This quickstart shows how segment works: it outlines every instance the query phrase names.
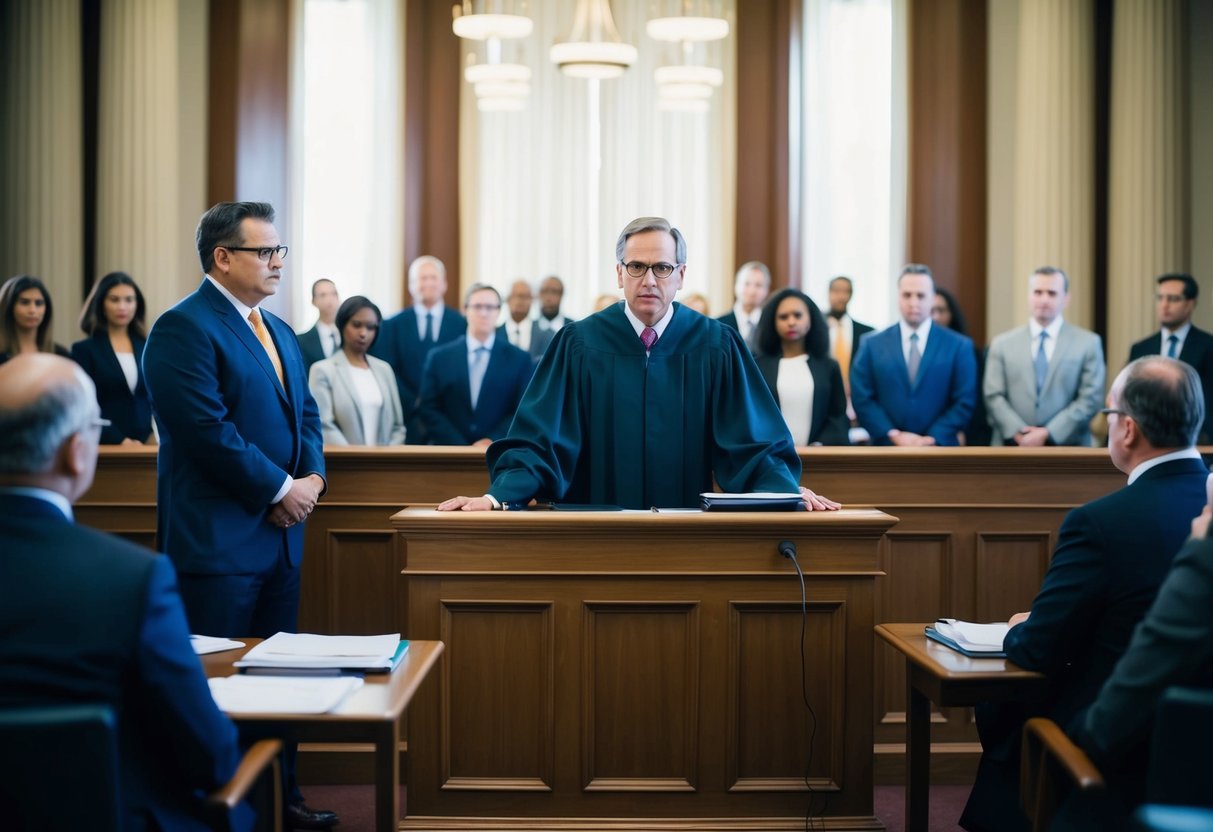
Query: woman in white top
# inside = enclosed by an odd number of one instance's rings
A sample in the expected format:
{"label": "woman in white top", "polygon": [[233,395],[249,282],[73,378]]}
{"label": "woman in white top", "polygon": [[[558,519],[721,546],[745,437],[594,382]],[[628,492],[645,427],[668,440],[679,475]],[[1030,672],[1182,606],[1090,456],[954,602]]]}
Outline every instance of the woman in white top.
{"label": "woman in white top", "polygon": [[757,361],[762,374],[777,402],[796,445],[849,445],[845,392],[839,366],[829,355],[828,329],[824,317],[814,302],[799,290],[788,288],[775,293],[763,309],[756,335]]}
{"label": "woman in white top", "polygon": [[335,324],[341,340],[341,348],[330,357],[311,365],[309,385],[318,407],[325,445],[402,445],[405,437],[402,409],[394,373],[389,364],[367,353],[379,334],[382,318],[377,306],[364,296],[352,296],[342,303],[336,315]]}
{"label": "woman in white top", "polygon": [[71,356],[93,380],[102,417],[112,423],[102,428],[100,440],[102,444],[136,445],[154,442],[151,400],[142,375],[141,360],[146,337],[144,298],[134,280],[125,272],[110,272],[95,283],[86,300],[79,321],[81,330],[89,337],[72,345]]}

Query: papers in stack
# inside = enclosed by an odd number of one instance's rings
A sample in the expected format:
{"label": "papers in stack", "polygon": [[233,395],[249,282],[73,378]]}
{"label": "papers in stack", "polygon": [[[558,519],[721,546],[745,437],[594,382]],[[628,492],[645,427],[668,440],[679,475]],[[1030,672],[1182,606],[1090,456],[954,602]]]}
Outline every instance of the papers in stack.
{"label": "papers in stack", "polygon": [[294,678],[235,675],[208,680],[212,696],[219,708],[228,714],[302,714],[325,713],[333,710],[351,693],[363,684],[362,677],[346,676],[330,678]]}
{"label": "papers in stack", "polygon": [[196,654],[201,655],[245,647],[243,642],[217,637],[198,635],[190,635],[191,645]]}
{"label": "papers in stack", "polygon": [[372,636],[329,636],[300,633],[285,633],[279,632],[250,650],[235,666],[250,671],[284,674],[316,675],[337,674],[344,670],[367,672],[389,672],[398,664],[407,649],[408,642],[401,640],[399,634]]}
{"label": "papers in stack", "polygon": [[1005,657],[1003,650],[1003,641],[1009,628],[1006,623],[980,624],[953,619],[938,619],[935,624],[925,628],[925,635],[929,638],[945,645],[967,656],[988,657]]}
{"label": "papers in stack", "polygon": [[804,509],[801,493],[769,492],[729,493],[702,492],[701,497],[704,511],[794,511]]}

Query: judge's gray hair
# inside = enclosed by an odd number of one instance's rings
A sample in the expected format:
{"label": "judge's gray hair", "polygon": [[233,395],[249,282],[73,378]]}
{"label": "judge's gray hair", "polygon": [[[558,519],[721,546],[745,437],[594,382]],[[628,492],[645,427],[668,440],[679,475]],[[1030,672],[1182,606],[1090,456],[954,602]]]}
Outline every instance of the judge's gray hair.
{"label": "judge's gray hair", "polygon": [[687,254],[687,249],[685,241],[679,230],[671,226],[668,220],[660,217],[642,217],[633,220],[625,227],[618,237],[616,247],[616,261],[622,264],[626,242],[629,237],[639,233],[650,231],[657,231],[669,233],[675,241],[676,265],[685,265]]}
{"label": "judge's gray hair", "polygon": [[22,407],[10,409],[0,409],[0,474],[20,475],[46,472],[52,467],[55,455],[60,447],[69,437],[88,428],[99,412],[93,382],[81,368],[75,367],[75,383],[56,384],[32,402]]}

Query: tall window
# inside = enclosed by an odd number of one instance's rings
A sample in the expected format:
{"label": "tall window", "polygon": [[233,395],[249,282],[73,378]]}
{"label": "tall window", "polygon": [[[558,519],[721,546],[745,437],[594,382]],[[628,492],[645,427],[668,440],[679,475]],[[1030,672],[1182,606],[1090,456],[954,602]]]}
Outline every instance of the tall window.
{"label": "tall window", "polygon": [[292,76],[292,181],[291,278],[299,288],[293,310],[296,327],[303,327],[316,317],[310,303],[310,284],[318,278],[334,279],[343,299],[359,293],[375,301],[387,316],[398,307],[403,258],[400,241],[403,197],[401,148],[403,102],[401,10],[395,0],[295,0],[295,64]]}
{"label": "tall window", "polygon": [[833,276],[848,275],[856,284],[850,313],[857,319],[880,326],[897,319],[894,284],[905,251],[906,141],[905,0],[805,0],[804,106],[803,111],[804,148],[803,272],[807,291],[820,302],[826,299],[828,282]]}

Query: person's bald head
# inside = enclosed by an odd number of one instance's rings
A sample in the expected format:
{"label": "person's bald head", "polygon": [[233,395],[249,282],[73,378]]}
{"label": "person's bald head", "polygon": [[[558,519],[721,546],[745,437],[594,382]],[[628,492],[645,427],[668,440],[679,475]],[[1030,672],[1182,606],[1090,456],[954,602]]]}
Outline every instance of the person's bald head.
{"label": "person's bald head", "polygon": [[78,365],[67,359],[48,353],[20,354],[0,366],[0,484],[34,486],[56,491],[73,501],[87,490],[92,483],[97,451],[99,412],[93,382]]}

